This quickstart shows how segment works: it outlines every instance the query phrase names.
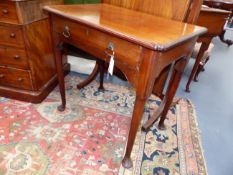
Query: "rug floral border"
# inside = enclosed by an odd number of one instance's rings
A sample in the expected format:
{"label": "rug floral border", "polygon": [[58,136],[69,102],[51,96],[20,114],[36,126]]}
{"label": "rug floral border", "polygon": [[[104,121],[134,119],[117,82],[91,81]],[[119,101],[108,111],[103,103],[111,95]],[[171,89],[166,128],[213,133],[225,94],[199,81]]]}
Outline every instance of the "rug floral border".
{"label": "rug floral border", "polygon": [[[182,111],[181,106],[186,109],[189,115],[188,120],[189,123],[193,148],[196,164],[196,168],[198,168],[198,175],[206,175],[208,174],[204,157],[203,152],[201,141],[200,132],[198,125],[197,118],[194,105],[192,104],[190,100],[186,99],[180,98],[178,103],[176,106],[176,110],[177,122],[178,124],[180,119],[181,120]],[[145,132],[141,132],[140,127],[139,128],[138,132],[132,154],[132,158],[134,163],[134,168],[129,169],[125,169],[122,167],[120,168],[119,175],[140,175],[141,173],[141,169],[142,159],[144,148],[144,142],[146,137],[146,133]],[[189,174],[191,170],[190,169],[186,163],[186,155],[182,139],[181,126],[178,125],[177,128],[178,146],[179,150],[180,168],[180,175],[185,175]],[[143,121],[147,121],[148,116],[143,116]],[[184,105],[180,104],[184,103]],[[187,170],[188,168],[190,171],[189,171]]]}
{"label": "rug floral border", "polygon": [[182,99],[188,103],[188,106],[189,120],[192,133],[192,137],[195,154],[198,164],[198,169],[199,175],[206,175],[208,174],[207,169],[206,163],[204,157],[202,145],[201,138],[200,129],[198,127],[197,117],[196,113],[195,108],[191,101],[187,99]]}

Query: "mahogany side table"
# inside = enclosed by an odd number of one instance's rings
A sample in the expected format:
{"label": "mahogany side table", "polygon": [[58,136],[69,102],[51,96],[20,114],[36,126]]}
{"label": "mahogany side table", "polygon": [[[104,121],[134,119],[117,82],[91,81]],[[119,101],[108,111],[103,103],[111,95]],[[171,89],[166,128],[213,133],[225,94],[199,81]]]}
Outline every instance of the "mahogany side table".
{"label": "mahogany side table", "polygon": [[169,84],[168,89],[158,110],[158,114],[167,114],[167,113],[180,81],[182,73],[188,61],[198,37],[202,34],[206,32],[206,28],[196,26],[172,20],[143,13],[116,6],[104,4],[96,4],[94,5],[65,5],[48,6],[44,8],[49,14],[51,25],[51,30],[53,38],[54,51],[59,82],[59,87],[61,95],[62,103],[58,108],[61,112],[65,109],[66,105],[64,82],[64,74],[62,70],[62,52],[64,43],[68,43],[85,51],[95,56],[104,62],[109,62],[110,57],[114,57],[115,62],[115,66],[119,68],[126,76],[128,80],[136,90],[136,98],[133,111],[131,123],[125,155],[122,163],[124,167],[129,168],[133,166],[130,157],[136,134],[144,111],[144,106],[148,98],[152,93],[155,80],[164,68],[173,63],[174,63],[173,72]]}
{"label": "mahogany side table", "polygon": [[[231,13],[228,18],[227,21],[229,24],[233,26],[233,0],[204,0],[203,4],[208,6],[210,7],[217,8],[225,10],[231,11]],[[219,36],[220,40],[225,43],[229,46],[231,46],[233,44],[233,40],[227,39],[225,39],[225,35],[226,29],[225,31],[224,27],[220,35]]]}

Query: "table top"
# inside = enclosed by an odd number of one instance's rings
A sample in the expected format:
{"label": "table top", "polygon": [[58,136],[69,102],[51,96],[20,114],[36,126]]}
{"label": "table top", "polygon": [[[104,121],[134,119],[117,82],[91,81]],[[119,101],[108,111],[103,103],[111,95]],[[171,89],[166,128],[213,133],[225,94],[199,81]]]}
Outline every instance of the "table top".
{"label": "table top", "polygon": [[105,32],[110,33],[117,36],[146,47],[156,50],[165,50],[175,45],[206,32],[205,28],[192,25],[164,18],[151,15],[145,13],[139,12],[116,6],[105,4],[94,4],[90,5],[58,5],[46,6],[44,9],[49,12],[55,14],[62,16],[92,27]]}

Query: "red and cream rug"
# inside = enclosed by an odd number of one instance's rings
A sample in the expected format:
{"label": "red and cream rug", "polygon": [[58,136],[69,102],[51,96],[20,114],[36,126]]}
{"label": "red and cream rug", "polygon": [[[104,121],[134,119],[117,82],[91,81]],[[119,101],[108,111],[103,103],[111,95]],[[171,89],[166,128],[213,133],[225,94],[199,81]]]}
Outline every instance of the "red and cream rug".
{"label": "red and cream rug", "polygon": [[[60,103],[60,96],[57,88],[40,104],[33,104],[0,97],[0,175],[112,175],[180,175],[201,175],[207,174],[199,138],[199,132],[197,126],[194,110],[189,101],[183,99],[179,101],[178,105],[170,110],[166,121],[167,131],[161,131],[157,129],[157,123],[146,133],[139,130],[137,136],[132,155],[134,163],[134,168],[126,170],[121,166],[121,161],[123,156],[127,138],[135,96],[133,89],[107,83],[105,83],[105,93],[98,91],[98,83],[94,82],[90,85],[80,91],[76,89],[76,84],[82,80],[77,75],[71,74],[66,79],[67,109],[61,113],[55,110]],[[152,96],[146,106],[143,120],[147,119],[152,109],[156,108],[160,102],[158,99]]]}

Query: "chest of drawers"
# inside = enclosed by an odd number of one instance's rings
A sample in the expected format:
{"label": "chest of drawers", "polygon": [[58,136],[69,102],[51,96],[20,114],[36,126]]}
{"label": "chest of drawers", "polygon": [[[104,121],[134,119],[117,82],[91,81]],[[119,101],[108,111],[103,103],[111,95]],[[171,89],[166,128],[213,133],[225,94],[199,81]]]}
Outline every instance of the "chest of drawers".
{"label": "chest of drawers", "polygon": [[52,42],[50,34],[50,30],[49,21],[42,9],[44,5],[53,4],[59,4],[63,3],[63,0],[1,0],[0,3],[0,96],[2,96],[36,103],[42,101],[54,87],[56,84],[56,75],[55,64],[52,49]]}

